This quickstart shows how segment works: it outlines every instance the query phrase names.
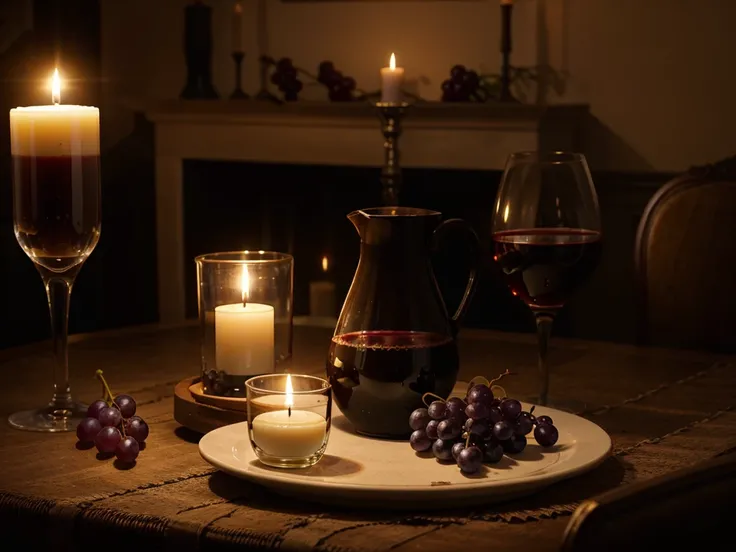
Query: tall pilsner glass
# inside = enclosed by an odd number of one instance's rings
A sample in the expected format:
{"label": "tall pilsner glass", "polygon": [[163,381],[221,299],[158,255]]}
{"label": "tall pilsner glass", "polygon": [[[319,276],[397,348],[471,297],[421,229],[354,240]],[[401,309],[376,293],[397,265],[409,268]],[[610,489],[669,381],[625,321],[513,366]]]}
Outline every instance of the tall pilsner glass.
{"label": "tall pilsner glass", "polygon": [[493,217],[494,260],[499,264],[503,275],[512,293],[527,304],[534,315],[537,327],[539,350],[539,404],[546,405],[548,401],[549,375],[547,359],[548,342],[554,318],[574,292],[587,281],[597,265],[601,247],[601,228],[597,195],[585,157],[581,154],[565,152],[540,153],[536,152],[520,152],[509,156],[497,196]]}
{"label": "tall pilsner glass", "polygon": [[49,404],[38,409],[16,412],[8,418],[14,428],[33,431],[54,432],[74,430],[78,421],[85,416],[86,406],[74,401],[70,392],[67,349],[69,304],[72,287],[76,276],[99,240],[101,223],[99,143],[99,111],[95,107],[56,105],[15,108],[10,112],[11,146],[13,173],[14,230],[18,243],[35,264],[45,284],[50,312],[54,356],[53,395]]}

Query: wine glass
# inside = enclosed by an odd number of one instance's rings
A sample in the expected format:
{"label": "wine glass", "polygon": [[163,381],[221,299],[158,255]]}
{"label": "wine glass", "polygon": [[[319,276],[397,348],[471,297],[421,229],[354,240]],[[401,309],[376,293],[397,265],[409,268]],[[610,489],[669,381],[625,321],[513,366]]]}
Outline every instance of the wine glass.
{"label": "wine glass", "polygon": [[99,121],[97,108],[55,105],[13,109],[11,113],[11,147],[13,170],[13,203],[15,236],[19,244],[38,269],[46,289],[50,313],[54,359],[53,381],[54,389],[52,398],[48,405],[36,409],[17,412],[9,416],[9,424],[18,429],[47,432],[73,431],[86,414],[87,406],[74,401],[70,392],[68,362],[68,320],[70,296],[75,279],[87,257],[91,254],[99,240],[101,224],[99,146]]}
{"label": "wine glass", "polygon": [[492,235],[494,247],[494,260],[499,264],[504,278],[512,293],[528,305],[536,319],[539,349],[539,404],[546,405],[548,400],[549,376],[547,357],[548,342],[554,318],[573,292],[588,279],[597,264],[601,247],[601,229],[597,196],[585,157],[580,153],[557,152],[549,153],[521,152],[509,155],[497,197],[493,216]]}

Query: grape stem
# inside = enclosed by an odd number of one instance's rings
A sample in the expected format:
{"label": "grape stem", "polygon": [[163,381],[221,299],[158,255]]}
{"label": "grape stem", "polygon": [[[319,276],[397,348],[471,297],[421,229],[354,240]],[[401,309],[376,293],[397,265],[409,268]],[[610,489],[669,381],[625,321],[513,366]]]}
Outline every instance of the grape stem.
{"label": "grape stem", "polygon": [[433,397],[443,402],[447,402],[443,398],[433,393],[429,392],[422,394],[422,401],[425,406],[429,407],[429,405],[426,401],[427,396],[428,397]]}
{"label": "grape stem", "polygon": [[[118,406],[114,402],[114,397],[106,380],[101,369],[96,370],[96,376],[102,384],[103,394],[103,398],[109,405],[113,405]],[[105,397],[106,396],[109,398],[105,399]]]}
{"label": "grape stem", "polygon": [[488,384],[489,387],[499,381],[506,376],[512,375],[516,375],[516,373],[512,372],[507,369],[506,371],[490,381]]}

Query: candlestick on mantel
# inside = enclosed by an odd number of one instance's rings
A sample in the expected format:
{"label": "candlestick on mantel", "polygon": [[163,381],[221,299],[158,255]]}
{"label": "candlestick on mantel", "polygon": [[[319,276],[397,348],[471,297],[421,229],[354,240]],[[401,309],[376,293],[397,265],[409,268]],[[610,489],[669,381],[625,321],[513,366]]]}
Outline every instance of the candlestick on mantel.
{"label": "candlestick on mantel", "polygon": [[243,9],[240,2],[236,2],[234,6],[232,21],[232,52],[244,52],[243,37]]}
{"label": "candlestick on mantel", "polygon": [[385,67],[381,69],[382,87],[381,103],[401,103],[403,99],[402,87],[404,79],[404,68],[396,66],[396,58],[393,52],[390,57],[389,67]]}
{"label": "candlestick on mantel", "polygon": [[231,375],[259,375],[273,372],[275,367],[274,346],[274,308],[270,305],[248,302],[249,280],[247,265],[243,265],[241,284],[243,303],[221,305],[215,308],[215,353],[217,369]]}
{"label": "candlestick on mantel", "polygon": [[500,101],[514,101],[514,97],[511,93],[510,88],[511,81],[510,74],[510,56],[512,48],[511,31],[513,4],[513,0],[501,0],[501,15],[502,19],[501,32],[501,51],[502,57]]}
{"label": "candlestick on mantel", "polygon": [[333,318],[337,315],[336,292],[335,283],[328,278],[329,270],[329,260],[327,256],[323,256],[321,264],[323,279],[310,282],[309,289],[309,310],[310,316],[319,317],[329,317]]}

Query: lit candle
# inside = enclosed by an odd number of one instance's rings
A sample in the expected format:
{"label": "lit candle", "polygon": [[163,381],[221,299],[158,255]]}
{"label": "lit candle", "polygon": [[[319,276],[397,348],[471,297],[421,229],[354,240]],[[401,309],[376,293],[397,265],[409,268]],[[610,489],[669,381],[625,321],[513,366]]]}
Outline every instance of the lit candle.
{"label": "lit candle", "polygon": [[403,84],[404,76],[404,68],[396,66],[395,54],[391,53],[389,67],[385,67],[381,69],[382,87],[382,96],[381,101],[387,103],[397,103],[401,102],[403,97],[401,88]]}
{"label": "lit candle", "polygon": [[[309,312],[311,316],[328,317],[336,317],[336,292],[334,282],[324,279],[325,280],[314,281],[310,282],[309,293]],[[329,269],[329,260],[327,256],[323,256],[321,263],[322,273],[326,279]]]}
{"label": "lit candle", "polygon": [[291,376],[287,375],[282,409],[265,412],[253,418],[253,442],[268,455],[284,458],[297,457],[302,458],[310,456],[317,452],[324,444],[327,427],[326,419],[314,412],[295,408]]}
{"label": "lit candle", "polygon": [[240,2],[235,2],[232,21],[232,52],[244,52],[243,43],[243,9]]}
{"label": "lit candle", "polygon": [[217,369],[231,375],[256,375],[274,372],[275,363],[274,352],[274,308],[270,305],[248,302],[249,280],[247,265],[243,265],[241,283],[242,303],[222,305],[215,308],[215,352]]}
{"label": "lit candle", "polygon": [[90,164],[98,165],[100,148],[99,137],[99,108],[93,107],[60,104],[61,80],[57,68],[53,75],[51,85],[53,105],[22,107],[10,109],[11,152],[13,156],[23,156],[39,158],[48,158],[72,157],[79,158],[86,171]]}

